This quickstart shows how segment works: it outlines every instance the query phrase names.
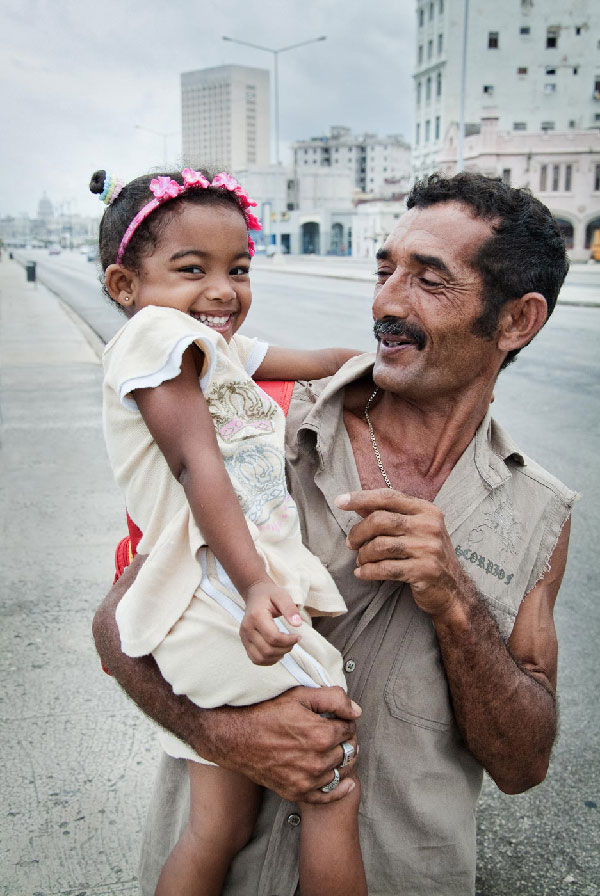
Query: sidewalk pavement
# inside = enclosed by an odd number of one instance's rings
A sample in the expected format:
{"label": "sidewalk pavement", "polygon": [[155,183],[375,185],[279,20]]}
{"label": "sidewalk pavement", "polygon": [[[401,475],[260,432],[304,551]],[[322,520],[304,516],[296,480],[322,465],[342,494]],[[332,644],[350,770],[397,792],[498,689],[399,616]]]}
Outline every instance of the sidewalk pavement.
{"label": "sidewalk pavement", "polygon": [[0,563],[2,570],[0,653],[2,740],[0,843],[0,895],[5,896],[108,896],[137,894],[136,869],[142,825],[158,753],[151,727],[100,668],[91,637],[92,613],[111,583],[114,544],[124,529],[122,502],[106,459],[101,424],[101,365],[92,340],[55,296],[38,284],[26,283],[23,268],[4,254],[0,266],[0,494],[2,532]]}

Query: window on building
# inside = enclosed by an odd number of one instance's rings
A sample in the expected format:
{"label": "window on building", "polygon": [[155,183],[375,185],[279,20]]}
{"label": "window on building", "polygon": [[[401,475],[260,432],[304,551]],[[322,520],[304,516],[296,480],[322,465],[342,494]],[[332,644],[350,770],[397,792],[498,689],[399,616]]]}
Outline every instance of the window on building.
{"label": "window on building", "polygon": [[596,79],[595,81],[594,90],[594,98],[596,99],[600,99],[600,79]]}
{"label": "window on building", "polygon": [[539,185],[540,192],[545,192],[547,189],[547,165],[543,164],[540,168],[540,187]]}
{"label": "window on building", "polygon": [[429,5],[429,20],[432,21],[434,17],[434,2],[430,2]]}
{"label": "window on building", "polygon": [[574,66],[572,70],[572,74],[575,76],[578,75],[579,71],[579,67],[578,66]]}
{"label": "window on building", "polygon": [[415,144],[417,147],[420,143],[420,123],[416,123],[415,138]]}
{"label": "window on building", "polygon": [[556,92],[556,84],[553,82],[548,82],[544,84],[544,93],[547,94],[551,94]]}
{"label": "window on building", "polygon": [[529,11],[533,6],[533,0],[521,0],[521,9],[524,11]]}
{"label": "window on building", "polygon": [[519,76],[523,76],[527,75],[528,71],[528,68],[522,66],[517,68],[517,73]]}
{"label": "window on building", "polygon": [[483,93],[489,96],[493,96],[494,92],[494,86],[492,85],[484,85],[483,88]]}
{"label": "window on building", "polygon": [[516,131],[526,131],[527,127],[526,122],[518,121],[513,123],[513,130]]}
{"label": "window on building", "polygon": [[548,76],[555,76],[557,72],[556,67],[546,67],[545,70],[545,74]]}
{"label": "window on building", "polygon": [[418,51],[418,64],[421,65],[423,61],[423,46],[419,44]]}
{"label": "window on building", "polygon": [[438,10],[440,15],[443,14],[444,10],[444,0],[439,0],[438,6]]}
{"label": "window on building", "polygon": [[558,191],[560,188],[560,165],[552,165],[552,191]]}
{"label": "window on building", "polygon": [[558,44],[559,29],[555,27],[548,27],[546,35],[546,48],[557,48]]}
{"label": "window on building", "polygon": [[572,188],[572,164],[565,164],[564,183],[564,189],[566,192],[570,192]]}
{"label": "window on building", "polygon": [[530,30],[531,32],[530,26],[521,26],[519,31],[520,35],[525,36],[531,35],[530,34]]}
{"label": "window on building", "polygon": [[507,185],[510,185],[511,179],[511,169],[509,168],[504,168],[502,171],[502,182]]}
{"label": "window on building", "polygon": [[542,121],[541,124],[541,130],[544,131],[554,130],[555,128],[555,122],[553,121]]}
{"label": "window on building", "polygon": [[582,32],[582,27],[580,26],[575,26],[575,34],[578,36],[580,36]]}
{"label": "window on building", "polygon": [[596,192],[600,191],[600,164],[595,164],[595,168],[594,191]]}
{"label": "window on building", "polygon": [[438,33],[437,44],[437,51],[438,55],[441,55],[443,51],[443,35],[441,32],[439,35]]}
{"label": "window on building", "polygon": [[440,116],[436,116],[435,119],[434,139],[439,141],[440,137]]}
{"label": "window on building", "polygon": [[424,10],[421,8],[419,11],[418,21],[419,25],[421,28],[424,24]]}
{"label": "window on building", "polygon": [[416,101],[417,106],[421,105],[422,83],[420,80],[417,82]]}
{"label": "window on building", "polygon": [[427,57],[429,61],[432,58],[433,54],[433,40],[428,40],[427,49]]}
{"label": "window on building", "polygon": [[430,121],[428,118],[425,122],[425,141],[427,144],[430,140]]}
{"label": "window on building", "polygon": [[441,97],[442,91],[442,75],[441,71],[436,73],[436,97]]}
{"label": "window on building", "polygon": [[600,122],[600,113],[595,113],[594,118],[594,119],[596,122]]}
{"label": "window on building", "polygon": [[426,102],[429,102],[431,99],[431,76],[428,76],[426,80],[425,99]]}
{"label": "window on building", "polygon": [[499,32],[488,32],[488,48],[495,49],[499,48]]}

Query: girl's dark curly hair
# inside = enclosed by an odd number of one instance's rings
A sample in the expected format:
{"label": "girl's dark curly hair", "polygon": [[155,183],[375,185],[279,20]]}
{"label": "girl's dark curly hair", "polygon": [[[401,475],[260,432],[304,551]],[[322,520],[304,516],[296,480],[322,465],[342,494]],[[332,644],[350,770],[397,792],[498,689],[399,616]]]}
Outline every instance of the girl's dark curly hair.
{"label": "girl's dark curly hair", "polygon": [[[153,253],[165,228],[174,215],[180,214],[185,203],[226,206],[236,208],[245,220],[244,208],[236,194],[227,189],[209,187],[205,189],[191,189],[159,206],[136,229],[123,254],[122,263],[129,270],[139,273],[142,259]],[[150,188],[150,181],[163,174],[152,173],[140,176],[124,186],[111,204],[107,206],[100,224],[99,235],[99,257],[103,272],[115,262],[121,241],[129,225],[139,210],[153,198]],[[101,194],[104,189],[107,175],[105,170],[97,170],[92,176],[88,187],[93,194]],[[183,185],[182,172],[165,172],[164,175]],[[198,169],[210,182],[216,172]],[[104,285],[104,292],[108,294]]]}

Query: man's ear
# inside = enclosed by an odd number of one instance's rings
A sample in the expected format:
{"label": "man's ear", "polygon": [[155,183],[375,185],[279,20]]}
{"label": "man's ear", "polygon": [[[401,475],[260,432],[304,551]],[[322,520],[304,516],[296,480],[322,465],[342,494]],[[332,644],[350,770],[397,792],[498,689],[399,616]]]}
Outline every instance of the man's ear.
{"label": "man's ear", "polygon": [[119,264],[110,264],[105,271],[105,284],[111,298],[125,309],[132,309],[135,289],[135,275],[130,271]]}
{"label": "man's ear", "polygon": [[532,292],[524,295],[520,298],[508,301],[502,306],[499,317],[498,334],[498,348],[507,352],[521,348],[531,341],[547,320],[547,304],[543,294]]}

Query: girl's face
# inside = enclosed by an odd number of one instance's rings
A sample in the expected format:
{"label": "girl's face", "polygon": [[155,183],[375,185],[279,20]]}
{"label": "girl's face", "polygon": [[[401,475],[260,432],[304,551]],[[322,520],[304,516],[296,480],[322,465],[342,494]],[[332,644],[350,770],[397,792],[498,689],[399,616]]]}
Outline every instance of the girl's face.
{"label": "girl's face", "polygon": [[251,304],[251,293],[249,273],[250,261],[246,223],[241,213],[224,205],[203,205],[187,202],[183,208],[169,219],[153,254],[143,258],[140,273],[131,277],[131,293],[125,306],[135,312],[148,305],[172,307],[190,315],[222,335],[228,342],[244,321]]}

